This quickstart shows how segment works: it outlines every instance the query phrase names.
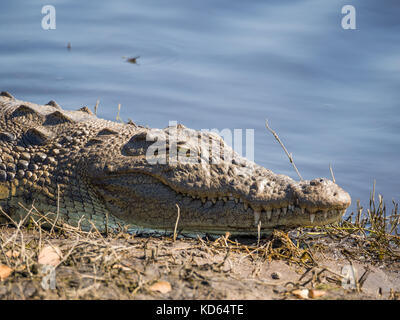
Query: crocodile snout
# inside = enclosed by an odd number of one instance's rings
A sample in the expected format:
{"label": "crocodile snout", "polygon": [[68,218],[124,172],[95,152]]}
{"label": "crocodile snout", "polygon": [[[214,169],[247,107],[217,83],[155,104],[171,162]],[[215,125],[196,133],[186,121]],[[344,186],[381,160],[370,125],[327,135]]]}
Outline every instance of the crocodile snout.
{"label": "crocodile snout", "polygon": [[302,208],[306,208],[310,212],[314,212],[333,209],[344,210],[350,206],[351,202],[351,196],[344,190],[332,181],[324,178],[316,178],[318,179],[299,181],[294,188],[294,195],[298,204]]}

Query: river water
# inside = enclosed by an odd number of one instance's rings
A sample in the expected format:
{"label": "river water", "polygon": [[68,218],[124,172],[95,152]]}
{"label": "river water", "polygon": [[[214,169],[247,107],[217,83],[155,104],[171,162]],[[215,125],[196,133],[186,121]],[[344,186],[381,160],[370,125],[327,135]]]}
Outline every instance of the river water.
{"label": "river water", "polygon": [[[140,124],[163,129],[172,119],[193,129],[243,129],[254,129],[254,161],[276,172],[298,178],[281,147],[263,125],[266,118],[292,154],[303,178],[330,177],[329,165],[332,165],[337,183],[350,193],[353,199],[352,210],[357,199],[366,207],[375,179],[377,192],[382,194],[388,205],[394,200],[400,201],[400,89],[400,7],[398,1],[285,0],[273,1],[201,0],[91,1],[9,1],[5,0],[0,13],[0,89],[8,91],[19,99],[42,103],[53,99],[66,109],[75,109],[84,105],[91,107],[100,99],[98,115],[114,121],[117,114],[117,105],[121,104],[120,117],[125,120],[131,119]],[[56,30],[43,30],[42,25],[42,6],[52,4],[56,11]],[[356,10],[356,30],[342,29],[343,5],[353,5]],[[137,57],[137,64],[129,63],[122,57]]]}

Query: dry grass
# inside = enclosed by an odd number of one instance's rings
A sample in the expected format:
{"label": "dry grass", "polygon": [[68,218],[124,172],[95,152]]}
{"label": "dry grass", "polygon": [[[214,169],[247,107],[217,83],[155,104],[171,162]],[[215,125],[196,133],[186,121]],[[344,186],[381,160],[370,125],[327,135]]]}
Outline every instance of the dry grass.
{"label": "dry grass", "polygon": [[[0,213],[10,221],[0,229],[0,264],[12,269],[13,273],[0,283],[0,299],[151,299],[155,298],[190,299],[293,298],[293,290],[301,288],[323,288],[335,291],[340,288],[343,277],[338,270],[326,265],[323,256],[338,250],[351,264],[361,262],[368,266],[398,268],[400,253],[399,220],[398,205],[394,202],[391,213],[387,215],[387,210],[381,195],[377,200],[372,192],[369,209],[365,210],[359,204],[357,212],[337,224],[315,228],[300,228],[287,233],[276,229],[270,239],[242,238],[233,240],[228,233],[214,241],[200,238],[176,240],[176,233],[170,237],[157,238],[149,237],[136,237],[123,230],[102,234],[93,226],[88,232],[66,224],[60,219],[51,220],[49,215],[43,215],[34,208],[26,208],[28,214],[23,221],[13,221],[4,211]],[[38,262],[38,256],[43,247],[50,245],[61,249],[62,258],[56,268],[57,286],[55,290],[45,290],[41,284],[43,278],[42,267]],[[298,276],[285,278],[285,274],[278,280],[271,280],[270,271],[274,263],[283,263]],[[152,285],[160,280],[171,282],[173,290],[165,295],[152,291]],[[357,280],[356,290],[342,292],[341,299],[354,292],[361,294],[363,285],[370,273],[367,269]],[[398,298],[398,293],[390,287],[390,295],[385,298]]]}
{"label": "dry grass", "polygon": [[374,186],[370,199],[369,208],[365,210],[358,200],[357,205],[357,210],[351,214],[345,219],[336,224],[320,228],[320,231],[325,232],[326,235],[336,240],[348,240],[348,242],[353,244],[354,249],[353,251],[355,256],[360,255],[367,257],[373,263],[378,263],[382,262],[389,263],[396,261],[400,261],[400,215],[398,211],[398,204],[393,201],[391,211],[388,215],[386,204],[380,194],[376,200],[375,193],[375,188]]}

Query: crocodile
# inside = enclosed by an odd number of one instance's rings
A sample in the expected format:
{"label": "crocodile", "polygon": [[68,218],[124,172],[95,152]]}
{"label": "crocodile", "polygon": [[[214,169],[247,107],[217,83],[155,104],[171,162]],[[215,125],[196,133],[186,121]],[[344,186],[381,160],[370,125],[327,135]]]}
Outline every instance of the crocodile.
{"label": "crocodile", "polygon": [[26,217],[32,204],[37,211],[43,213],[48,221],[63,222],[83,228],[97,227],[100,231],[126,228],[133,231],[166,232],[178,231],[182,234],[203,234],[218,235],[227,233],[245,235],[268,233],[277,228],[290,229],[302,226],[315,226],[329,224],[340,220],[351,203],[350,195],[330,179],[322,178],[297,181],[283,174],[277,174],[241,156],[225,143],[218,134],[189,129],[180,124],[170,125],[163,129],[153,129],[130,122],[126,123],[100,119],[86,106],[74,111],[64,110],[53,100],[43,105],[18,100],[6,91],[0,93],[0,205],[13,221],[20,221]]}

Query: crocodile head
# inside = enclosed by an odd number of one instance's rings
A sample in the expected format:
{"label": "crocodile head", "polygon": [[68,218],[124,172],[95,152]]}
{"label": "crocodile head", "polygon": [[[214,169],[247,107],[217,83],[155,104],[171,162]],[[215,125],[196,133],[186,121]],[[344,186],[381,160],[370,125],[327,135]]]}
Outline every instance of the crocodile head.
{"label": "crocodile head", "polygon": [[72,224],[78,224],[81,216],[89,217],[100,230],[106,225],[128,224],[133,228],[146,228],[152,230],[174,230],[179,207],[178,230],[184,233],[197,233],[222,234],[228,231],[234,234],[255,234],[260,227],[263,233],[273,229],[328,224],[339,220],[350,203],[350,195],[331,181],[324,179],[297,182],[289,177],[277,174],[238,155],[217,134],[196,131],[177,125],[161,129],[150,129],[130,123],[126,124],[99,119],[86,108],[75,111],[65,111],[53,101],[44,106],[17,100],[4,92],[0,96],[0,149],[0,205],[5,208],[20,208],[19,204],[35,200],[35,207],[46,212],[55,212]]}
{"label": "crocodile head", "polygon": [[90,159],[89,175],[93,185],[107,204],[110,212],[133,225],[159,230],[173,230],[176,222],[178,206],[180,213],[178,230],[188,233],[202,232],[212,234],[223,234],[228,231],[232,234],[250,234],[258,232],[259,226],[262,233],[267,233],[274,228],[288,229],[300,226],[324,225],[337,221],[342,217],[351,201],[349,194],[330,180],[318,179],[297,182],[286,175],[279,175],[240,156],[216,134],[196,131],[180,125],[162,130],[141,128],[132,135],[115,144],[108,157]]}

